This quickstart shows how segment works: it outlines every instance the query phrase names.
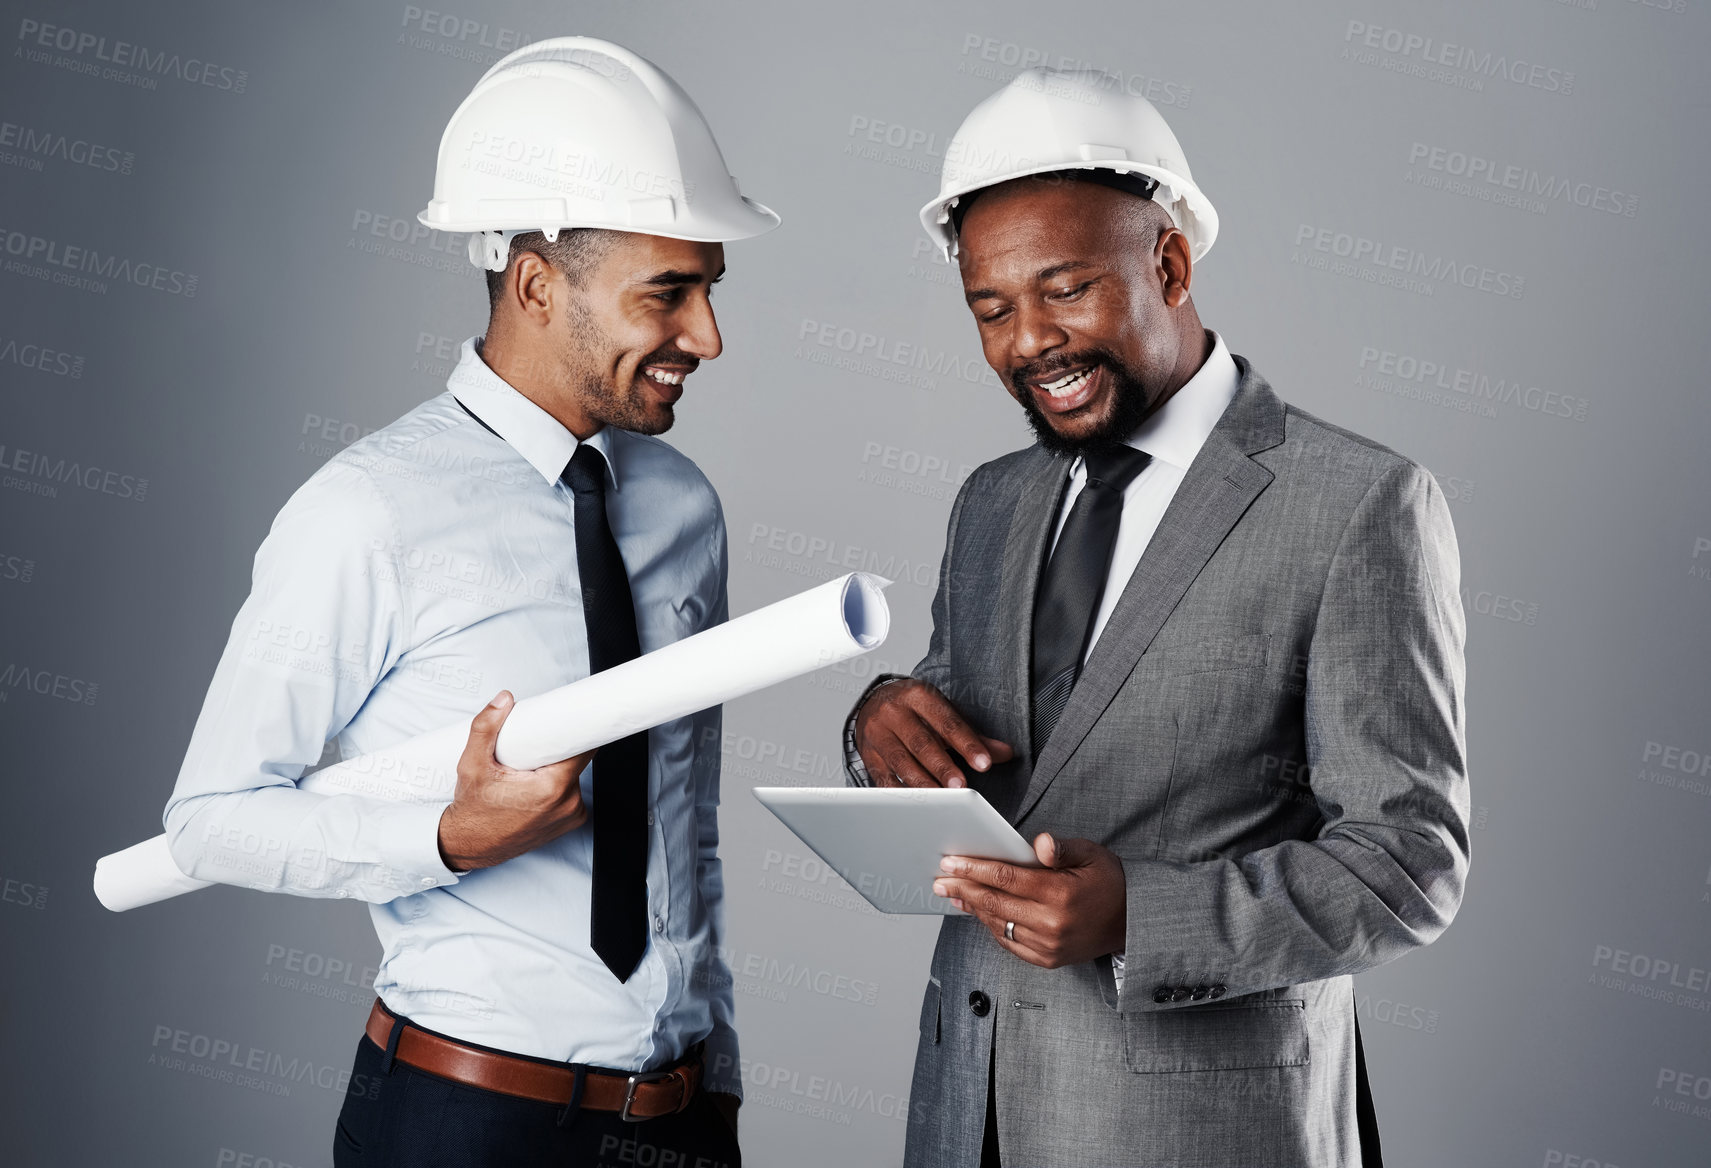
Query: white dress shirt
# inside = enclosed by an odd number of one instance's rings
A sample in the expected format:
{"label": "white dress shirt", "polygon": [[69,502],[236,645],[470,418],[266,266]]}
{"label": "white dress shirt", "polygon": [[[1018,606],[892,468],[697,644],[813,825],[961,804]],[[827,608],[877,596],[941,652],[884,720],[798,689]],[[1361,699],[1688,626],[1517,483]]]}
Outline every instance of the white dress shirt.
{"label": "white dress shirt", "polygon": [[[1238,389],[1239,373],[1223,339],[1213,331],[1214,347],[1198,371],[1126,439],[1124,444],[1152,455],[1150,463],[1125,488],[1119,529],[1106,582],[1083,659],[1085,663],[1190,466]],[[1072,464],[1069,483],[1052,537],[1052,549],[1087,479],[1084,460],[1078,456]]]}
{"label": "white dress shirt", "polygon": [[[367,900],[384,951],[374,988],[389,1008],[430,1029],[474,1043],[532,1056],[631,1070],[657,1068],[706,1037],[710,1087],[739,1091],[730,977],[720,953],[723,883],[716,851],[721,735],[717,708],[649,731],[648,947],[629,981],[620,983],[589,946],[592,835],[589,824],[501,865],[459,875],[441,862],[436,835],[444,803],[420,805],[302,791],[295,783],[334,737],[344,759],[474,716],[501,688],[527,698],[589,674],[570,489],[558,479],[579,443],[567,429],[488,368],[471,337],[442,393],[333,457],[287,501],[255,556],[252,591],[237,616],[205,701],[164,819],[175,862],[193,877],[308,896]],[[589,439],[609,465],[608,514],[631,583],[641,649],[647,653],[727,619],[724,521],[715,491],[691,461],[660,440],[606,427]],[[592,816],[595,760],[580,779]]]}

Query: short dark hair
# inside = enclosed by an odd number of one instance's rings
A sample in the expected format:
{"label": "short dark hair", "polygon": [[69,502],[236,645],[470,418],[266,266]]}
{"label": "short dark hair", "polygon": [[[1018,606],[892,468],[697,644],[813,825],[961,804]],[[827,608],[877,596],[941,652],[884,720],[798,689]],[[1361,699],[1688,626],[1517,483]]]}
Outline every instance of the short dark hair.
{"label": "short dark hair", "polygon": [[536,252],[551,266],[562,273],[573,288],[581,286],[589,272],[610,249],[617,237],[614,232],[596,228],[572,228],[559,230],[556,240],[549,242],[541,231],[522,232],[511,239],[505,271],[486,270],[485,275],[491,313],[496,308],[503,293],[506,272],[521,252]]}

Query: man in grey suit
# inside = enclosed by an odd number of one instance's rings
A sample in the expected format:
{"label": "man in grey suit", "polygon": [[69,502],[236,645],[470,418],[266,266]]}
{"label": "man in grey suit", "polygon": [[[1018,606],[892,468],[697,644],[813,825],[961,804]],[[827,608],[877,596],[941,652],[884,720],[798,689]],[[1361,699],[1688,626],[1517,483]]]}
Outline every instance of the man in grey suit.
{"label": "man in grey suit", "polygon": [[1037,444],[982,466],[964,484],[951,513],[928,653],[909,678],[883,677],[856,704],[845,734],[854,782],[975,787],[1035,844],[1039,869],[950,856],[935,889],[969,913],[944,920],[922,1009],[905,1162],[923,1168],[987,1165],[1171,1165],[1183,1168],[1323,1168],[1380,1164],[1350,977],[1436,939],[1458,911],[1469,863],[1462,614],[1456,541],[1442,490],[1418,463],[1291,406],[1199,319],[1189,291],[1193,269],[1216,233],[1216,218],[1158,112],[1101,74],[1029,70],[971,114],[947,153],[943,191],[922,220],[956,256],[986,358],[1029,417]]}

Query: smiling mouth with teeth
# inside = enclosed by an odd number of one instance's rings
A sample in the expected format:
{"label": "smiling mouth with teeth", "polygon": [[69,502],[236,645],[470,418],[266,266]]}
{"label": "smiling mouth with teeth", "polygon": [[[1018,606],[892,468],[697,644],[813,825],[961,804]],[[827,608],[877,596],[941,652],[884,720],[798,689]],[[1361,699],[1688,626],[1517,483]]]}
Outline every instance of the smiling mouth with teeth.
{"label": "smiling mouth with teeth", "polygon": [[687,374],[682,372],[674,372],[650,368],[643,371],[648,377],[663,385],[676,386],[682,383]]}
{"label": "smiling mouth with teeth", "polygon": [[1078,391],[1095,371],[1095,366],[1074,371],[1050,382],[1039,383],[1038,388],[1055,398],[1066,398]]}

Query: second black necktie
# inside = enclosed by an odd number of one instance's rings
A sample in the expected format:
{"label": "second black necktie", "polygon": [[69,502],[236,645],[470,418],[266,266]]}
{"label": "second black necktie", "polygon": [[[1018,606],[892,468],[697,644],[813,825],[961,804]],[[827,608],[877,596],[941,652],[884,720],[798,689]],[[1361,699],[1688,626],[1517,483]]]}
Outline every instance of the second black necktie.
{"label": "second black necktie", "polygon": [[1095,615],[1099,608],[1120,524],[1124,490],[1150,461],[1150,454],[1125,446],[1115,450],[1084,455],[1086,482],[1077,497],[1047,563],[1034,608],[1031,673],[1032,703],[1032,750],[1038,757],[1064,708],[1078,676]]}
{"label": "second black necktie", "polygon": [[[647,940],[648,766],[647,735],[645,731],[601,747],[593,763],[591,947],[620,981],[626,981],[638,964]],[[606,462],[596,448],[580,443],[561,477],[573,491],[575,538],[591,674],[601,672],[640,655],[636,616],[627,574],[606,511]]]}

